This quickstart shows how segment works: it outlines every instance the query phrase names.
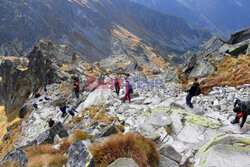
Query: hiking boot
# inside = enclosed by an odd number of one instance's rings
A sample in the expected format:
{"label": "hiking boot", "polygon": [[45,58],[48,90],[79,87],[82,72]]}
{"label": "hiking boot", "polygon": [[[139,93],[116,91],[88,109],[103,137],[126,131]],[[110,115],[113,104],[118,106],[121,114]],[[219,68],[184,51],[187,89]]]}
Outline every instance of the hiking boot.
{"label": "hiking boot", "polygon": [[234,119],[234,120],[231,121],[231,124],[236,124],[240,122],[238,121]]}

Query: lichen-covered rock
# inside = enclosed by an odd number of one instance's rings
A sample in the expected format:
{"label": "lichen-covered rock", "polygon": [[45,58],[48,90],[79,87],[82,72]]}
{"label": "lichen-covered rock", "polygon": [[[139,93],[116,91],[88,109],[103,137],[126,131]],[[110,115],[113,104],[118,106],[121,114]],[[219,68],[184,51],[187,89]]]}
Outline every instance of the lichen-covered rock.
{"label": "lichen-covered rock", "polygon": [[95,165],[93,157],[91,153],[87,147],[84,143],[84,142],[78,139],[77,141],[76,141],[72,144],[67,152],[67,154],[69,157],[67,162],[67,166],[70,167],[95,167]]}
{"label": "lichen-covered rock", "polygon": [[18,162],[18,163],[20,167],[24,167],[27,163],[28,161],[26,157],[25,156],[25,152],[21,149],[16,149],[14,150],[13,150],[7,153],[1,161],[0,159],[0,165],[5,163],[7,161],[14,161]]}
{"label": "lichen-covered rock", "polygon": [[129,158],[120,158],[118,159],[114,162],[107,167],[139,167],[135,162],[133,159]]}
{"label": "lichen-covered rock", "polygon": [[196,167],[205,166],[203,167],[213,166],[218,167],[223,166],[232,167],[237,166],[242,167],[249,166],[250,164],[249,153],[250,155],[250,149],[248,145],[250,144],[250,138],[245,136],[239,135],[229,135],[221,136],[221,135],[213,138],[205,145],[199,149],[198,153],[196,154],[195,165]]}

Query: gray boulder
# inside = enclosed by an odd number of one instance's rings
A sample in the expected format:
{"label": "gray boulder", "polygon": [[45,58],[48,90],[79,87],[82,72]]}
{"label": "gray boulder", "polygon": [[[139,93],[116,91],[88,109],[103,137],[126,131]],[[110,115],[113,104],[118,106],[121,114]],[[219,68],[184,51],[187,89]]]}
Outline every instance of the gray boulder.
{"label": "gray boulder", "polygon": [[250,43],[250,39],[249,39],[245,41],[244,41],[230,47],[228,51],[229,54],[233,56],[238,56],[240,54],[246,54],[247,52],[248,46]]}
{"label": "gray boulder", "polygon": [[180,163],[182,158],[182,156],[171,146],[167,144],[159,148],[159,151],[162,156],[169,158],[172,160],[177,161],[175,162]]}
{"label": "gray boulder", "polygon": [[69,157],[67,162],[67,166],[70,167],[95,167],[95,163],[93,157],[91,153],[87,147],[84,143],[84,142],[78,139],[72,144],[67,152],[67,154]]}
{"label": "gray boulder", "polygon": [[118,132],[114,124],[112,124],[108,126],[103,129],[103,130],[99,135],[99,137],[105,137],[118,133]]}
{"label": "gray boulder", "polygon": [[161,167],[179,167],[179,164],[172,160],[164,156],[160,156],[160,158],[158,160],[158,165],[156,166]]}
{"label": "gray boulder", "polygon": [[227,42],[230,44],[235,44],[241,42],[245,40],[250,39],[250,27],[247,28],[243,30],[238,31],[232,34],[230,40]]}
{"label": "gray boulder", "polygon": [[12,162],[14,161],[18,162],[18,163],[20,167],[24,167],[27,163],[28,161],[26,157],[25,156],[25,152],[21,149],[17,149],[13,150],[7,153],[1,161],[0,159],[0,165],[2,165],[8,161]]}
{"label": "gray boulder", "polygon": [[61,122],[59,122],[51,128],[40,134],[38,136],[36,139],[24,146],[20,147],[21,148],[26,148],[34,145],[47,144],[52,144],[54,143],[54,139],[57,134],[60,138],[63,138],[69,136],[69,135],[67,131],[64,126],[63,126]]}
{"label": "gray boulder", "polygon": [[107,167],[139,167],[135,162],[133,159],[129,158],[120,158],[118,159],[114,162]]}

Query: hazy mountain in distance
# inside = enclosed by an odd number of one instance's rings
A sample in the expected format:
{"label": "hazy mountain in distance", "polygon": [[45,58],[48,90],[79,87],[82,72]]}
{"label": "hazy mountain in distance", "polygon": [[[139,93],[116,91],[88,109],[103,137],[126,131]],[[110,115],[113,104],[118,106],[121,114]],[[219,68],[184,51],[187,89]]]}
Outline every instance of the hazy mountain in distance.
{"label": "hazy mountain in distance", "polygon": [[182,17],[190,24],[196,27],[209,29],[212,33],[217,33],[223,35],[228,35],[236,30],[245,28],[250,25],[250,1],[246,0],[131,0],[137,2],[155,10],[173,15]]}
{"label": "hazy mountain in distance", "polygon": [[113,54],[112,42],[114,37],[113,30],[117,30],[117,27],[121,27],[130,33],[136,36],[143,42],[154,49],[154,52],[166,58],[170,53],[182,53],[189,49],[195,49],[206,39],[210,38],[210,33],[205,31],[198,30],[190,28],[186,22],[181,18],[160,13],[140,5],[127,0],[86,0],[82,1],[76,0],[7,0],[0,2],[0,54],[4,56],[25,56],[37,41],[45,38],[61,44],[67,44],[86,60],[92,62],[105,58]]}

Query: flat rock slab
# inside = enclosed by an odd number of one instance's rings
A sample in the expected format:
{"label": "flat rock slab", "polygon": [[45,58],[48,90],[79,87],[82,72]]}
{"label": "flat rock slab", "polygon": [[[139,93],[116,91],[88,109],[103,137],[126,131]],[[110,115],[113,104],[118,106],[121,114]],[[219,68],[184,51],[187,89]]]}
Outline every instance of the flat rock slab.
{"label": "flat rock slab", "polygon": [[107,167],[139,167],[135,162],[133,159],[129,158],[120,158],[118,159],[114,162]]}

